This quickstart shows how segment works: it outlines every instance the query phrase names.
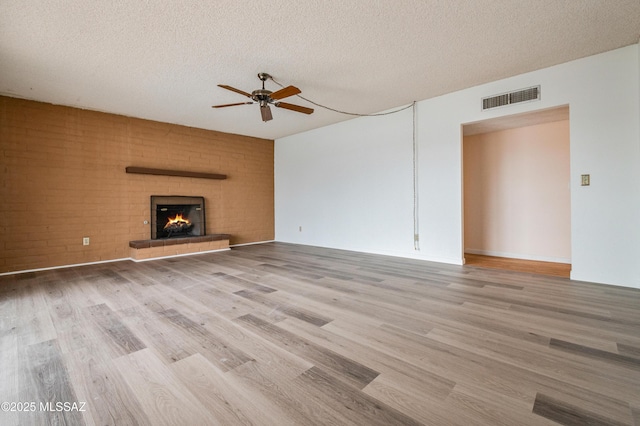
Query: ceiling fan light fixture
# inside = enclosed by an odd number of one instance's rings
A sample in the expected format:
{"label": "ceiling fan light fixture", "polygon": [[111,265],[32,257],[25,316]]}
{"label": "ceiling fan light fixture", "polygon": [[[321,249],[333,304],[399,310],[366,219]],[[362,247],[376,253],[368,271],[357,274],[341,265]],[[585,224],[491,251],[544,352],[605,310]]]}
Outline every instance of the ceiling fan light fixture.
{"label": "ceiling fan light fixture", "polygon": [[265,122],[269,121],[273,119],[270,107],[265,103],[265,105],[261,105],[260,109],[261,111],[262,121]]}

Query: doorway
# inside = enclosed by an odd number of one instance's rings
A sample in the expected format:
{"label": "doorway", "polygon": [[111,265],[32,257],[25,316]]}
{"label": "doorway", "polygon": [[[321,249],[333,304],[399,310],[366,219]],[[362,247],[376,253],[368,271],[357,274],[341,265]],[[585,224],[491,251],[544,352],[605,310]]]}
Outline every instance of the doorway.
{"label": "doorway", "polygon": [[[462,125],[463,179],[463,241],[464,255],[470,262],[500,269],[519,269],[529,272],[544,271],[545,262],[553,268],[560,266],[570,271],[571,255],[569,121],[569,106],[564,106],[527,113],[508,116]],[[532,262],[539,262],[539,268],[531,270]]]}

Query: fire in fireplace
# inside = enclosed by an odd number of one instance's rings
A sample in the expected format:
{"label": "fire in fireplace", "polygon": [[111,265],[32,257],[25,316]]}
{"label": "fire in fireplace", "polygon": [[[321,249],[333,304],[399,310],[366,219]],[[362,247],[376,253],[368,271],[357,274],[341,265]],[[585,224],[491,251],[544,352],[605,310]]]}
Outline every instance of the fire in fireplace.
{"label": "fire in fireplace", "polygon": [[205,208],[204,197],[176,196],[151,196],[151,239],[160,239],[197,236],[206,235],[205,224]]}
{"label": "fire in fireplace", "polygon": [[163,230],[169,234],[169,237],[174,234],[176,235],[189,232],[193,228],[194,224],[187,219],[183,218],[182,213],[178,213],[173,217],[169,217],[167,222],[163,228]]}

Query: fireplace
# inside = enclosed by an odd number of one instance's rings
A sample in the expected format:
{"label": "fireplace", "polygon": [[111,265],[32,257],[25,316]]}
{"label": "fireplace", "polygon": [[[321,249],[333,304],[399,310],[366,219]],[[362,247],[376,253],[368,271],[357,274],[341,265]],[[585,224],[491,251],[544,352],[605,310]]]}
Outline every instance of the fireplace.
{"label": "fireplace", "polygon": [[179,238],[201,236],[206,235],[205,222],[205,208],[204,197],[178,196],[151,196],[151,239],[158,239]]}

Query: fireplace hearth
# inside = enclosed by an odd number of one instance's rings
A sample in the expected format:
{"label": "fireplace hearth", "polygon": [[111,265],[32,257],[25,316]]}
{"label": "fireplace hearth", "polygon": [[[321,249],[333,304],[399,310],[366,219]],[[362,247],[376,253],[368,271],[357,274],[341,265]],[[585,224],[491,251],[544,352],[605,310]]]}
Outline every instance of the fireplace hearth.
{"label": "fireplace hearth", "polygon": [[194,237],[206,235],[205,220],[205,208],[204,197],[182,196],[151,196],[151,239],[161,239]]}

